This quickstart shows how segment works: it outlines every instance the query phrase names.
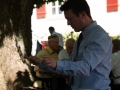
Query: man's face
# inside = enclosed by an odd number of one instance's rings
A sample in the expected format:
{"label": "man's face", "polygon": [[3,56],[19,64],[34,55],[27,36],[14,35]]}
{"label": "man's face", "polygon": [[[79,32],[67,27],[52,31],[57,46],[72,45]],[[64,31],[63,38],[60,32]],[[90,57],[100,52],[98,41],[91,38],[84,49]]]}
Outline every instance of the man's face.
{"label": "man's face", "polygon": [[52,36],[52,32],[54,31],[50,30],[49,31]]}
{"label": "man's face", "polygon": [[70,56],[71,54],[72,53],[74,44],[68,44],[67,46],[66,44],[66,49],[69,54]]}
{"label": "man's face", "polygon": [[82,12],[78,15],[80,16],[76,16],[72,11],[73,10],[66,10],[68,11],[64,11],[65,18],[67,19],[67,24],[71,26],[76,32],[78,32],[84,29],[85,25],[84,14]]}
{"label": "man's face", "polygon": [[50,48],[54,51],[58,50],[59,42],[59,38],[55,38],[51,41],[48,41],[48,44]]}

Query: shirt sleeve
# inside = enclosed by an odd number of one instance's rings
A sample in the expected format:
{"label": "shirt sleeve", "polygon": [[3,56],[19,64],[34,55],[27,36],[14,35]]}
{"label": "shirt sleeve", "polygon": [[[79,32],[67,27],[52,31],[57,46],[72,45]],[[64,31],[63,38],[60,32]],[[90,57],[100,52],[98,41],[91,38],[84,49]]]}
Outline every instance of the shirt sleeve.
{"label": "shirt sleeve", "polygon": [[[62,74],[74,76],[89,76],[92,71],[93,70],[102,63],[103,65],[102,67],[106,68],[104,67],[108,68],[109,65],[106,65],[103,63],[110,64],[110,58],[107,57],[111,57],[107,55],[111,55],[110,53],[112,52],[111,49],[112,46],[111,41],[109,37],[103,34],[104,35],[96,35],[91,38],[90,41],[86,47],[85,45],[85,50],[83,51],[79,51],[79,53],[77,57],[77,60],[75,61],[57,61],[57,66],[55,71],[60,73]],[[82,53],[82,58],[79,57],[79,54]]]}

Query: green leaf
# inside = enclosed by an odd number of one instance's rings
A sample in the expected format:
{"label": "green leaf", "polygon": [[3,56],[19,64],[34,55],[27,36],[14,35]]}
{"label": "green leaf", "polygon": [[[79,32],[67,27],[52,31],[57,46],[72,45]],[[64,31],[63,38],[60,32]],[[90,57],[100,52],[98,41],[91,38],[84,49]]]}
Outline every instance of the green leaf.
{"label": "green leaf", "polygon": [[43,4],[47,3],[47,4],[51,2],[59,1],[59,3],[65,2],[63,1],[65,0],[35,0],[36,8],[38,8],[42,6]]}

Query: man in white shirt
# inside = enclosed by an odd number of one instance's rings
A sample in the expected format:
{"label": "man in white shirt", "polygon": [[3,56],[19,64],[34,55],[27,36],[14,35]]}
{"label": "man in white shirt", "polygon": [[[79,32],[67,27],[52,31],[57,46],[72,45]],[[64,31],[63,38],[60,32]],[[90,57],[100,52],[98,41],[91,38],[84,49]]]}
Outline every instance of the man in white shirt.
{"label": "man in white shirt", "polygon": [[119,39],[115,39],[112,41],[113,45],[113,50],[112,54],[113,52],[111,59],[111,65],[112,73],[114,77],[112,78],[113,80],[113,85],[111,85],[111,90],[120,90],[120,40]]}
{"label": "man in white shirt", "polygon": [[61,51],[63,49],[64,41],[63,43],[63,38],[62,34],[61,34],[57,32],[56,33],[54,27],[50,26],[52,27],[49,27],[49,31],[51,35],[56,34],[59,38],[59,50],[57,52],[58,54],[60,50]]}
{"label": "man in white shirt", "polygon": [[64,45],[66,45],[66,49],[64,49],[60,51],[58,56],[60,60],[63,59],[69,59],[69,58],[72,53],[75,41],[74,39],[70,38],[66,40],[66,44]]}

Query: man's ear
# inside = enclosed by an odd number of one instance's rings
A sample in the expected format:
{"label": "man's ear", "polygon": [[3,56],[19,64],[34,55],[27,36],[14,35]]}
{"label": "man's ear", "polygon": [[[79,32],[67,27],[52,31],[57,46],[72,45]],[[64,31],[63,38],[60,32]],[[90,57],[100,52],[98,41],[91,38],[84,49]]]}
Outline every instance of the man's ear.
{"label": "man's ear", "polygon": [[86,13],[87,12],[83,11],[81,13],[82,18],[84,19],[86,17]]}

